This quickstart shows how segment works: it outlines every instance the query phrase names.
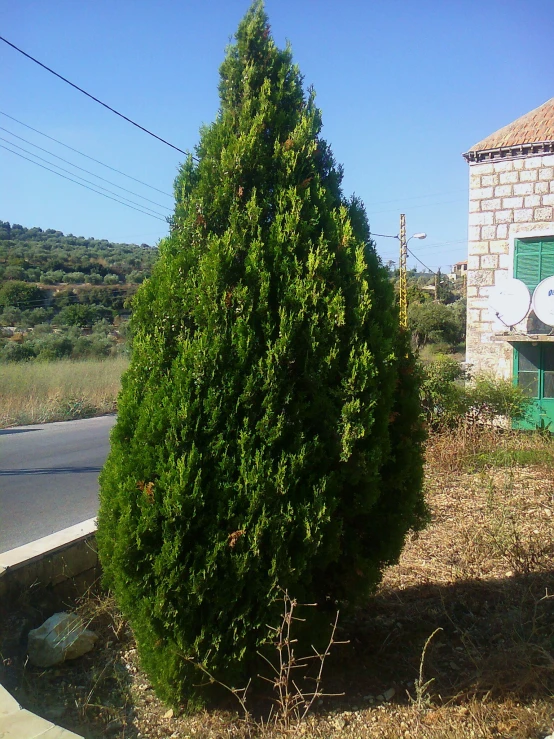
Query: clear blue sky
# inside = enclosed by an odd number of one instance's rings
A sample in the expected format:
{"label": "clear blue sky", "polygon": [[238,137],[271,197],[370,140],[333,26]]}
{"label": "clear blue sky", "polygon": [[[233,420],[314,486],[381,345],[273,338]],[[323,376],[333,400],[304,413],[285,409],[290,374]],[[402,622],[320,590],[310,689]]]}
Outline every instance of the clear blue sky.
{"label": "clear blue sky", "polygon": [[[537,0],[530,5],[520,0],[334,0],[265,0],[273,34],[280,47],[289,39],[306,83],[314,85],[323,114],[324,134],[345,170],[344,193],[356,193],[364,200],[373,232],[397,234],[399,213],[406,212],[408,234],[427,231],[427,241],[412,241],[410,246],[430,268],[444,268],[466,256],[468,167],[461,155],[474,143],[554,96],[554,0]],[[218,69],[227,44],[249,4],[247,0],[213,0],[209,2],[132,0],[0,0],[0,34],[83,88],[182,149],[193,148],[201,124],[212,122],[218,108]],[[0,42],[0,110],[169,194],[182,156],[128,124]],[[114,203],[0,149],[0,219],[115,241],[155,244],[168,230],[164,223]],[[114,174],[0,115],[0,126],[161,204],[151,207],[170,214],[173,200]],[[397,257],[397,241],[376,239],[384,260]],[[50,156],[0,130],[3,137],[54,162]]]}

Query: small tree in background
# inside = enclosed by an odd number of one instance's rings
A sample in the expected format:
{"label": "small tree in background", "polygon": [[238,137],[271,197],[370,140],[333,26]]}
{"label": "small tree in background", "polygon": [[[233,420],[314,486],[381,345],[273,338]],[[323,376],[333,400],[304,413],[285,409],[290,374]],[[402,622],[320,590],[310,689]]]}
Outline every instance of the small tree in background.
{"label": "small tree in background", "polygon": [[134,304],[132,361],[124,379],[110,455],[102,473],[98,544],[106,580],[133,626],[143,663],[160,695],[173,702],[192,699],[203,690],[188,658],[200,663],[219,679],[233,682],[245,671],[275,620],[274,600],[280,586],[301,600],[327,603],[363,601],[379,581],[383,567],[398,558],[406,532],[422,521],[422,433],[416,372],[406,337],[400,332],[391,284],[374,251],[363,206],[355,197],[347,201],[340,190],[341,172],[320,133],[321,119],[312,92],[306,97],[289,49],[279,50],[272,40],[262,2],[255,2],[244,18],[221,67],[220,110],[214,123],[204,128],[195,155],[185,162],[176,181],[176,208],[170,237],[160,245],[160,258],[150,279],[139,288]]}

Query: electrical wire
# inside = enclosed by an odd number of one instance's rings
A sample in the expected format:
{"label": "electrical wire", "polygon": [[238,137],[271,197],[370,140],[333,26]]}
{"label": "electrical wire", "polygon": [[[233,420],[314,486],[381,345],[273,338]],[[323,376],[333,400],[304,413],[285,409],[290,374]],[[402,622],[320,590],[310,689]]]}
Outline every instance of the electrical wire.
{"label": "electrical wire", "polygon": [[[15,301],[10,303],[10,306],[23,305],[35,305],[39,307],[49,307],[44,305],[44,298],[39,300],[24,301]],[[114,288],[111,292],[112,296],[121,296],[128,295],[130,291],[119,288]],[[78,300],[79,295],[75,293],[71,293],[64,297],[69,301]],[[108,287],[100,285],[92,285],[92,289],[104,289],[108,291]],[[130,294],[134,296],[134,292]],[[137,289],[138,285],[136,285]]]}
{"label": "electrical wire", "polygon": [[0,110],[0,114],[29,129],[80,155],[105,167],[115,172],[149,188],[167,196],[173,198],[171,194],[161,190],[125,173],[120,170],[90,156],[54,138]]}
{"label": "electrical wire", "polygon": [[2,41],[38,65],[96,102],[149,135],[186,156],[188,156],[187,152],[174,145],[142,126],[105,103],[75,84],[15,45],[0,35],[0,41]]}
{"label": "electrical wire", "polygon": [[0,140],[6,142],[20,150],[62,171],[72,175],[78,179],[102,190],[118,197],[123,201],[139,206],[143,209],[160,216],[164,216],[166,215],[147,206],[129,199],[98,184],[80,176],[40,156],[33,153],[5,138],[0,136]]}
{"label": "electrical wire", "polygon": [[2,144],[0,144],[0,147],[34,164],[63,178],[81,186],[106,198],[139,212],[143,214],[164,222],[167,223],[166,219],[155,215],[139,208],[129,205],[121,200],[110,196],[73,179],[51,169],[10,149]]}
{"label": "electrical wire", "polygon": [[[0,125],[0,130],[6,132],[10,135],[15,137],[24,142],[62,161],[71,166],[110,184],[115,187],[158,206],[167,210],[167,206],[159,203],[128,189],[121,186],[107,179],[102,177],[91,171],[83,168],[46,149],[35,144],[5,128]],[[5,139],[2,139],[15,146],[18,146]]]}
{"label": "electrical wire", "polygon": [[407,252],[418,262],[424,267],[430,271],[434,274],[438,274],[437,273],[425,264],[416,256],[411,251],[411,250],[406,247]]}

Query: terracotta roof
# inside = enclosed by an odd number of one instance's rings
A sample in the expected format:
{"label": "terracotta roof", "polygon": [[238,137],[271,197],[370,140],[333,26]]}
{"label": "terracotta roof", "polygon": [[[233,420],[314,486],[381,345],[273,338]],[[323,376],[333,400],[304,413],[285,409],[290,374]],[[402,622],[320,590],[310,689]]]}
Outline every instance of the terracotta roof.
{"label": "terracotta roof", "polygon": [[524,155],[530,153],[541,153],[554,151],[554,97],[545,103],[487,137],[473,146],[464,156],[469,161],[479,161],[485,159]]}

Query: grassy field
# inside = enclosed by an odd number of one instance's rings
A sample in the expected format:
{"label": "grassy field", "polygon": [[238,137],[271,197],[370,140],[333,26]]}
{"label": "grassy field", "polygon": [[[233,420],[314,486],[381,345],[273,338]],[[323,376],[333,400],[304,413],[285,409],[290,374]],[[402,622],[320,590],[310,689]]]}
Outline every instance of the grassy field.
{"label": "grassy field", "polygon": [[[305,721],[284,726],[279,705],[267,721],[273,690],[261,681],[254,681],[245,703],[251,714],[246,718],[232,695],[222,706],[187,717],[159,702],[140,664],[132,634],[109,595],[87,596],[79,605],[83,617],[100,636],[94,652],[47,671],[26,664],[25,637],[28,629],[39,625],[53,611],[41,601],[11,610],[0,619],[0,679],[24,706],[89,738],[236,739],[285,737],[375,739],[541,739],[554,730],[554,441],[547,435],[469,429],[432,436],[427,449],[426,488],[431,520],[425,530],[409,538],[399,562],[386,571],[381,586],[365,607],[349,618],[340,616],[337,637],[350,643],[335,646],[323,669],[323,690],[336,696],[318,700]],[[310,653],[310,643],[298,643],[297,654]],[[303,686],[301,674],[294,673],[295,680]]]}
{"label": "grassy field", "polygon": [[128,365],[128,359],[121,357],[113,359],[98,360],[14,363],[0,365],[0,428],[89,417],[115,411],[121,375]]}

